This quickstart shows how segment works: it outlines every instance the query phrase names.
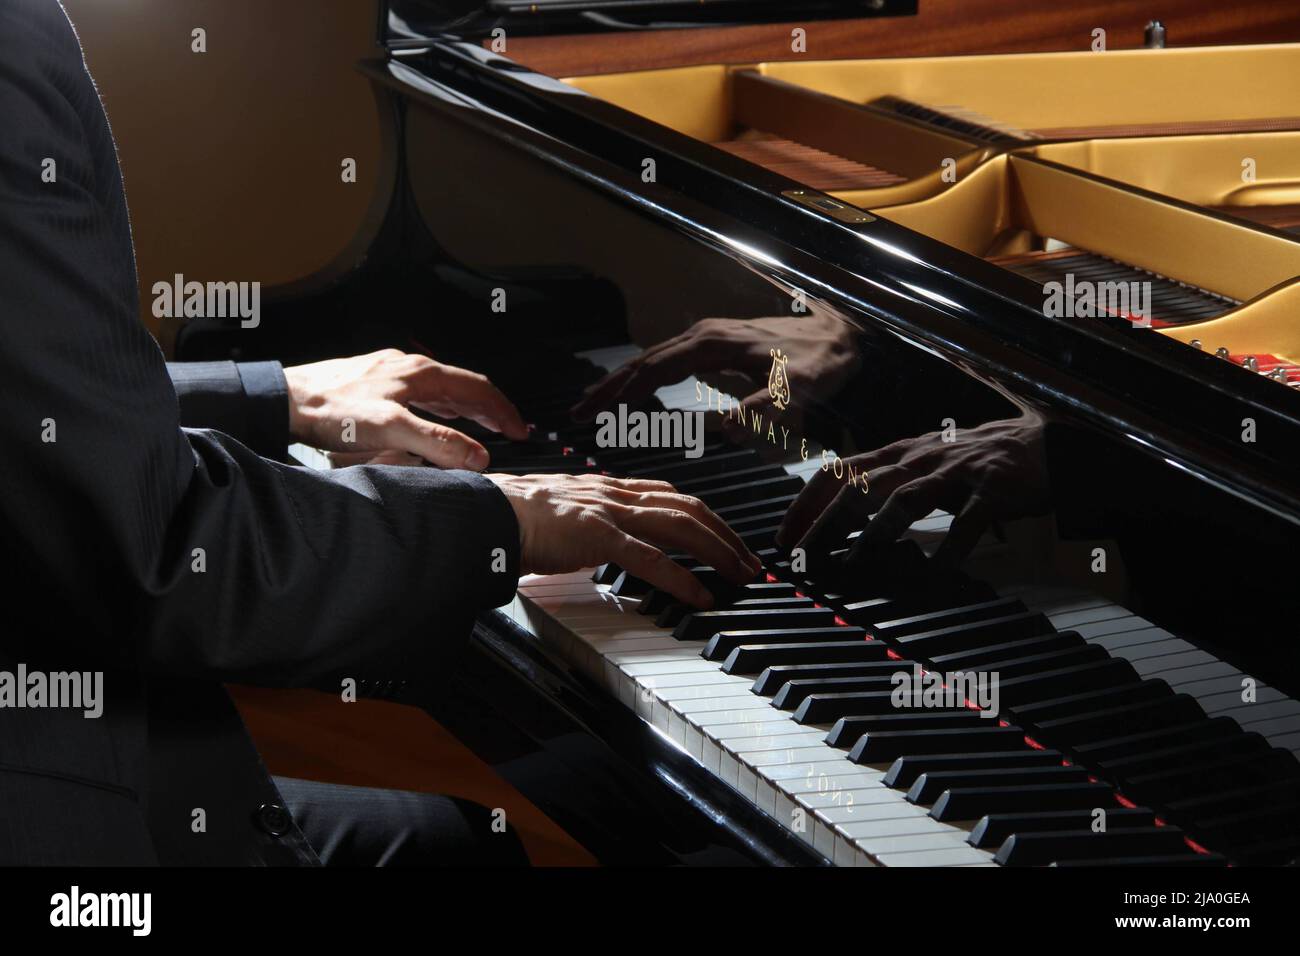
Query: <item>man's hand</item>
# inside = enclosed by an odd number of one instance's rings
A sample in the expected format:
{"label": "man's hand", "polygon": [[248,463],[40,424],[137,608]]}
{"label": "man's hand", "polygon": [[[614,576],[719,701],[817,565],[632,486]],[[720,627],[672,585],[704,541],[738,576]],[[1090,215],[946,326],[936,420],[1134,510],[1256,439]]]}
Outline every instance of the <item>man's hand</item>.
{"label": "man's hand", "polygon": [[688,553],[739,585],[752,580],[761,569],[761,562],[722,520],[695,498],[678,493],[666,482],[587,476],[539,475],[517,476],[487,475],[503,491],[517,515],[521,538],[521,569],[524,573],[563,574],[612,560],[635,576],[693,606],[710,607],[713,596],[692,574],[669,558],[663,550]]}
{"label": "man's hand", "polygon": [[941,507],[956,516],[935,558],[940,565],[955,566],[963,560],[992,521],[1013,519],[1045,512],[1049,506],[1049,487],[1043,441],[1043,420],[1028,412],[1021,418],[988,422],[970,430],[959,430],[954,441],[944,442],[942,433],[933,433],[901,441],[847,460],[859,474],[866,474],[866,490],[834,478],[833,472],[818,472],[789,508],[777,537],[778,546],[787,549],[798,546],[813,556],[844,546],[846,536],[854,530],[864,529],[851,549],[850,562],[877,547],[896,541],[913,523]]}
{"label": "man's hand", "polygon": [[391,455],[396,462],[405,455],[444,468],[462,468],[481,471],[490,461],[486,449],[477,441],[448,426],[428,421],[411,412],[412,407],[446,418],[466,417],[512,439],[526,439],[528,429],[513,404],[485,376],[419,356],[389,349],[360,356],[325,361],[285,369],[290,401],[290,431],[295,441],[360,460],[372,460],[377,455]]}

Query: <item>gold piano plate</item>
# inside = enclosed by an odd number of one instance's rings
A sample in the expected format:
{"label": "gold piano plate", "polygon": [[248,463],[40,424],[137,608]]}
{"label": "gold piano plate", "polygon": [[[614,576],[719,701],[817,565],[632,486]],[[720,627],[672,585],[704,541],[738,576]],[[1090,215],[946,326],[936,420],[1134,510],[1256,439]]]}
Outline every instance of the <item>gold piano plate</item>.
{"label": "gold piano plate", "polygon": [[804,184],[782,194],[842,220],[867,211],[1038,281],[1075,262],[1158,284],[1169,303],[1192,299],[1162,333],[1206,349],[1300,361],[1300,319],[1295,318],[1300,286],[1300,83],[1300,44],[1228,47],[708,65],[570,78],[567,83]]}

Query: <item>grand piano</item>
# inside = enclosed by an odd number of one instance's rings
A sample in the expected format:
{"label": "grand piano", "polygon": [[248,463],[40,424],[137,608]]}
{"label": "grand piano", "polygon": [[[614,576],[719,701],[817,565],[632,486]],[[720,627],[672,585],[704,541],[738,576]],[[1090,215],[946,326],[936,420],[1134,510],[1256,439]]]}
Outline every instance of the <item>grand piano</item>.
{"label": "grand piano", "polygon": [[[480,618],[460,669],[433,684],[410,673],[374,675],[368,692],[421,704],[605,863],[940,866],[1289,864],[1300,857],[1300,647],[1292,614],[1300,510],[1300,44],[1261,44],[1212,20],[1150,25],[1143,48],[1100,50],[1081,16],[1074,51],[879,56],[880,46],[926,16],[926,1],[804,4],[800,24],[761,28],[788,47],[766,56],[711,55],[733,31],[790,19],[778,4],[391,1],[380,5],[377,56],[364,64],[389,131],[391,200],[364,261],[330,289],[271,302],[256,334],[207,320],[173,330],[179,358],[278,356],[286,361],[393,345],[483,370],[518,402],[535,431],[516,445],[479,432],[500,472],[588,472],[667,479],[711,505],[765,561],[764,575],[738,590],[679,555],[718,596],[714,611],[693,613],[614,566],[522,581],[514,604]],[[619,407],[702,420],[704,453],[601,443],[589,413]],[[811,479],[836,502],[818,527],[818,554],[776,547],[776,529]],[[966,674],[996,692],[996,712],[969,693],[899,701],[897,674],[946,692]],[[816,56],[849,18],[865,55]],[[556,49],[605,50],[569,75]],[[1182,34],[1236,45],[1177,46]]]}

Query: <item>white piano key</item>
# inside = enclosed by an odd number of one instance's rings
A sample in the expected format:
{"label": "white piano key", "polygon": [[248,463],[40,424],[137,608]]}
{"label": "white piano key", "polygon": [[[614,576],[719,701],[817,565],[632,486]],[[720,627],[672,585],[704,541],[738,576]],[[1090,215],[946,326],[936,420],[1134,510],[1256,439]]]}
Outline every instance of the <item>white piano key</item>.
{"label": "white piano key", "polygon": [[1049,615],[1049,619],[1057,630],[1071,630],[1084,625],[1095,624],[1131,617],[1128,611],[1117,605],[1102,605],[1097,607],[1075,610]]}
{"label": "white piano key", "polygon": [[916,852],[891,852],[881,854],[875,857],[877,863],[884,866],[934,867],[949,867],[992,862],[992,856],[986,851],[963,844],[955,846]]}
{"label": "white piano key", "polygon": [[954,827],[931,820],[936,828],[933,832],[923,832],[901,835],[856,838],[855,842],[860,849],[877,859],[890,854],[908,854],[929,850],[962,848],[972,849],[966,841],[968,836],[966,832]]}
{"label": "white piano key", "polygon": [[[764,704],[765,699],[749,693],[724,697],[699,697],[673,700],[672,707],[684,714],[704,713],[710,711],[754,709],[755,703]],[[783,713],[769,706],[766,711],[770,714]]]}
{"label": "white piano key", "polygon": [[1271,743],[1278,738],[1300,731],[1300,713],[1294,713],[1284,716],[1263,719],[1244,723],[1238,721],[1244,731],[1258,733]]}
{"label": "white piano key", "polygon": [[1188,666],[1166,670],[1159,669],[1146,676],[1158,677],[1168,682],[1173,689],[1181,691],[1184,686],[1207,679],[1216,678],[1231,678],[1235,675],[1239,676],[1240,672],[1225,662],[1212,659],[1208,662],[1193,666]]}
{"label": "white piano key", "polygon": [[723,739],[715,738],[721,746],[738,755],[745,755],[749,764],[756,768],[769,766],[782,762],[795,762],[806,758],[806,751],[820,744],[824,734],[816,733],[803,733],[787,735],[764,735],[752,737],[740,736]]}
{"label": "white piano key", "polygon": [[1111,650],[1170,639],[1174,636],[1167,631],[1153,626],[1145,619],[1133,617],[1106,620],[1073,628],[1085,640]]}
{"label": "white piano key", "polygon": [[686,660],[698,658],[698,652],[692,652],[679,647],[657,648],[652,647],[611,650],[605,654],[607,660],[621,667],[628,665]]}
{"label": "white piano key", "polygon": [[1194,647],[1186,642],[1175,638],[1164,640],[1152,641],[1110,648],[1112,656],[1118,656],[1133,662],[1155,658],[1159,658],[1194,651]]}
{"label": "white piano key", "polygon": [[[810,808],[816,810],[836,806],[864,807],[870,805],[897,801],[902,796],[902,792],[881,785],[873,788],[862,788],[844,789],[838,786],[833,786],[829,789],[820,789],[800,796],[803,803]],[[832,782],[839,778],[831,778]]]}
{"label": "white piano key", "polygon": [[744,679],[736,679],[721,683],[715,682],[707,684],[676,684],[670,685],[660,681],[655,684],[657,695],[666,702],[683,703],[690,701],[716,700],[725,697],[752,697],[752,682]]}
{"label": "white piano key", "polygon": [[693,658],[686,660],[675,660],[629,665],[621,668],[629,677],[636,678],[655,676],[684,675],[702,675],[720,673],[717,663],[704,660],[697,655]]}
{"label": "white piano key", "polygon": [[1300,713],[1300,702],[1286,697],[1270,700],[1258,700],[1252,703],[1241,701],[1239,689],[1235,694],[1235,705],[1222,711],[1222,715],[1231,717],[1243,726],[1248,723],[1285,717]]}
{"label": "white piano key", "polygon": [[1290,733],[1269,741],[1273,746],[1288,750],[1295,754],[1300,755],[1300,733]]}
{"label": "white piano key", "polygon": [[832,761],[837,769],[841,766],[852,768],[841,752],[823,744],[819,746],[802,747],[792,750],[770,751],[756,754],[750,759],[749,763],[765,775],[778,766],[786,765],[800,768],[826,761]]}
{"label": "white piano key", "polygon": [[757,736],[762,734],[803,732],[808,729],[788,720],[773,720],[773,709],[752,708],[743,710],[703,711],[685,715],[688,722],[705,730],[714,736]]}
{"label": "white piano key", "polygon": [[[897,821],[905,819],[913,821],[906,825],[910,828],[921,827],[911,832],[932,832],[932,825],[939,825],[929,815],[929,809],[907,802],[901,791],[890,791],[897,795],[897,800],[893,802],[883,801],[876,803],[867,803],[844,808],[834,808],[841,811],[827,821],[846,828],[850,824],[874,824],[883,821]],[[795,798],[802,806],[805,796],[800,796]],[[830,810],[814,811],[809,811],[829,814]],[[925,821],[922,825],[914,821]]]}

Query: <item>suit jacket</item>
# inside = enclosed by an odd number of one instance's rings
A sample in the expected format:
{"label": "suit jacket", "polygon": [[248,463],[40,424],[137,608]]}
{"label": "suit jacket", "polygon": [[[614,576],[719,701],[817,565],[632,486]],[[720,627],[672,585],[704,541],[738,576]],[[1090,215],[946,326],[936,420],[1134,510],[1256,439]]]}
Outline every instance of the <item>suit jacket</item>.
{"label": "suit jacket", "polygon": [[[127,210],[112,137],[74,33],[57,0],[0,1],[0,401],[0,541],[11,567],[0,579],[8,620],[0,634],[0,672],[102,671],[104,712],[97,720],[69,707],[0,707],[0,864],[311,863],[315,855],[277,806],[280,801],[220,683],[235,681],[271,686],[324,685],[420,657],[431,668],[464,638],[476,613],[509,600],[517,583],[518,529],[511,507],[495,486],[477,474],[364,466],[325,474],[284,465],[257,453],[282,454],[288,417],[278,368],[224,363],[169,372],[157,345],[138,320],[138,297]],[[510,570],[493,574],[492,555],[504,548]],[[230,431],[182,427],[197,419]]]}

